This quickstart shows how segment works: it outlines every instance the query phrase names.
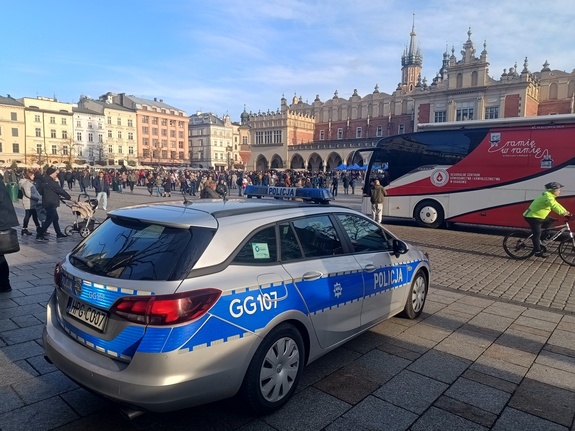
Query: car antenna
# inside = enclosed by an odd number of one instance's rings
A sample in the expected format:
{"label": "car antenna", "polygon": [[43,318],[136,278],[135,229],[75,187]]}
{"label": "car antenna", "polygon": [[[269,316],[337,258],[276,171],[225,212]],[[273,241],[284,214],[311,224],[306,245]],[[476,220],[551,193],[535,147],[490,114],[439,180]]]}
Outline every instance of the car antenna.
{"label": "car antenna", "polygon": [[184,200],[184,205],[186,205],[186,206],[191,204],[194,202],[187,200],[187,199],[185,195],[185,191],[183,190],[182,189],[182,193]]}

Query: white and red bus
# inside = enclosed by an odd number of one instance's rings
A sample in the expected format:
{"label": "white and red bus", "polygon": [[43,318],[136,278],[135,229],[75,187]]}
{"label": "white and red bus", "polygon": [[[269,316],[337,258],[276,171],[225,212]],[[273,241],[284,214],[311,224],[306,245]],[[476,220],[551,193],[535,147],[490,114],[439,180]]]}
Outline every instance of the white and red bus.
{"label": "white and red bus", "polygon": [[[390,217],[414,218],[421,226],[435,228],[451,222],[457,222],[501,226],[528,227],[521,215],[532,200],[544,190],[544,184],[555,181],[564,185],[559,201],[570,211],[575,212],[575,114],[544,116],[489,120],[425,124],[419,125],[417,132],[382,138],[375,147],[357,152],[372,152],[366,176],[364,193],[369,189],[370,179],[379,178],[389,194],[384,203],[384,215]],[[371,211],[368,197],[364,197],[363,208],[366,213]]]}

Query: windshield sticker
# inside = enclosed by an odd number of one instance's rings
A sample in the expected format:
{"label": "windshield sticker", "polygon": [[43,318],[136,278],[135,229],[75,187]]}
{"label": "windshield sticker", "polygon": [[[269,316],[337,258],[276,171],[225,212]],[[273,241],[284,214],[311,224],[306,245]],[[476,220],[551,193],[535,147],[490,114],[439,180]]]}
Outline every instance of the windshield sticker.
{"label": "windshield sticker", "polygon": [[268,245],[267,243],[252,243],[252,248],[254,259],[269,259],[270,255]]}

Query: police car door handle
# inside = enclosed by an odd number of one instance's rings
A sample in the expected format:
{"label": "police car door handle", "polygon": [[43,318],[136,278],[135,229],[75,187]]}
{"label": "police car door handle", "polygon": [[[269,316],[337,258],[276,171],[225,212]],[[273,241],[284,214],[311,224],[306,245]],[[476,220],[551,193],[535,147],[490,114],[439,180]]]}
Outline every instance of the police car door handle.
{"label": "police car door handle", "polygon": [[372,264],[368,264],[363,268],[365,272],[369,272],[369,273],[373,272],[377,270],[377,268],[376,266]]}
{"label": "police car door handle", "polygon": [[313,281],[318,279],[322,277],[323,275],[323,273],[316,271],[310,271],[303,274],[302,279],[305,281]]}

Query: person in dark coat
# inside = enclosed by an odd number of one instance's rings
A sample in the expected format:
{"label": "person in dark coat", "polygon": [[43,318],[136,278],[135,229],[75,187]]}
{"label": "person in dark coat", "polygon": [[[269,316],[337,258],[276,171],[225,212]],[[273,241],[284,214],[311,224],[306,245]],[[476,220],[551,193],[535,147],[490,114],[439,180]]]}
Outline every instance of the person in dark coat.
{"label": "person in dark coat", "polygon": [[46,242],[49,240],[45,237],[45,233],[52,223],[58,238],[63,238],[68,236],[62,232],[59,225],[59,218],[57,210],[60,204],[60,197],[69,200],[72,198],[56,181],[58,173],[55,168],[49,167],[46,172],[41,192],[42,196],[42,205],[46,212],[46,218],[43,224],[37,231],[36,241],[41,242]]}
{"label": "person in dark coat", "polygon": [[[2,176],[0,174],[0,231],[8,230],[15,226],[19,225],[18,219],[9,193],[4,183]],[[8,292],[12,290],[9,279],[9,266],[5,258],[4,254],[0,254],[0,292]]]}

